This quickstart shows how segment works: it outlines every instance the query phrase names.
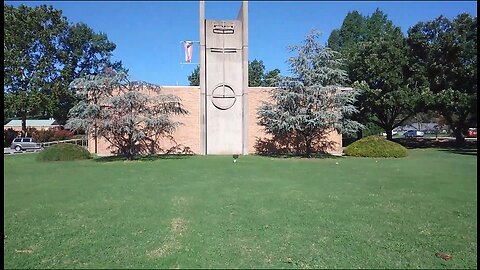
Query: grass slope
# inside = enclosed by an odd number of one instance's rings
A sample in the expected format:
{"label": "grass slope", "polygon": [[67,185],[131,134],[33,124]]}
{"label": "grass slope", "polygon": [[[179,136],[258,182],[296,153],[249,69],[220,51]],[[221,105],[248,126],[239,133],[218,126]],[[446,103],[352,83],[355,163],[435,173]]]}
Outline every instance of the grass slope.
{"label": "grass slope", "polygon": [[[5,156],[4,165],[4,268],[446,268],[477,268],[477,173],[476,156],[437,150],[412,150],[406,159],[345,158],[316,160],[296,159],[280,159],[252,156],[242,157],[234,164],[231,157],[217,156],[200,156],[128,162],[121,161],[101,162],[97,160],[45,163],[34,161],[35,154]],[[434,256],[435,252],[445,252],[453,256],[453,260],[445,261]]]}

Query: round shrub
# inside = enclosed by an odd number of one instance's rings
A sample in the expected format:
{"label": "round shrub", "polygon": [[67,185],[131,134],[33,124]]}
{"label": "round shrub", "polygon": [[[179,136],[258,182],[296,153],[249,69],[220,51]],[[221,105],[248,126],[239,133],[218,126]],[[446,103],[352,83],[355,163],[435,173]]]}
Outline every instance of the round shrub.
{"label": "round shrub", "polygon": [[59,144],[53,145],[41,151],[37,157],[37,160],[42,161],[65,161],[76,160],[87,159],[91,158],[91,156],[87,149],[78,145],[66,143]]}
{"label": "round shrub", "polygon": [[397,143],[387,140],[381,136],[375,135],[363,138],[351,144],[347,147],[344,150],[345,155],[349,156],[364,157],[382,157],[386,158],[391,157],[397,158],[402,157],[407,157],[408,153],[407,149],[401,145]]}

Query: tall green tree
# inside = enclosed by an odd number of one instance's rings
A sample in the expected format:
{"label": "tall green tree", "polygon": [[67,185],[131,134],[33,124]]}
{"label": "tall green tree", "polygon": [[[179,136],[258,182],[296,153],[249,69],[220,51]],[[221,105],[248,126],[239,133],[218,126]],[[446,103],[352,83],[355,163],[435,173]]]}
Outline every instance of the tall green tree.
{"label": "tall green tree", "polygon": [[362,42],[357,48],[356,52],[352,55],[350,76],[355,79],[355,87],[362,90],[358,105],[364,117],[384,129],[387,135],[387,139],[392,140],[392,130],[396,127],[404,124],[407,119],[416,114],[428,95],[428,89],[420,87],[412,83],[405,75],[408,69],[408,52],[405,38],[398,27],[392,27],[380,38],[373,42]]}
{"label": "tall green tree", "polygon": [[[405,39],[399,28],[395,26],[381,10],[377,9],[369,16],[365,17],[355,11],[348,13],[341,28],[332,32],[328,42],[330,46],[337,47],[345,59],[346,67],[350,81],[361,91],[356,103],[359,112],[351,117],[367,126],[372,123],[384,129],[388,139],[392,139],[392,129],[403,124],[408,118],[414,115],[423,108],[429,97],[427,89],[424,84],[420,83],[411,75],[415,73]],[[362,138],[362,130],[358,131],[357,137]]]}
{"label": "tall green tree", "polygon": [[357,11],[352,11],[347,14],[344,20],[340,29],[334,29],[330,35],[328,39],[328,47],[334,50],[339,51],[343,51],[350,48],[356,44],[365,40],[366,33],[368,29],[366,27],[367,19],[363,16]]}
{"label": "tall green tree", "polygon": [[[275,86],[278,80],[278,77],[280,73],[280,69],[275,69],[268,72],[265,71],[265,67],[263,61],[254,59],[253,61],[249,62],[249,86],[253,87],[266,86]],[[191,86],[200,86],[200,69],[198,65],[188,77],[190,87]]]}
{"label": "tall green tree", "polygon": [[342,40],[342,38],[340,35],[340,30],[338,29],[333,29],[327,41],[327,46],[333,50],[338,51],[340,51],[342,48],[341,44]]}
{"label": "tall green tree", "polygon": [[317,41],[319,35],[318,31],[311,31],[301,45],[293,46],[290,49],[298,54],[288,60],[294,77],[283,77],[279,87],[270,92],[273,102],[264,102],[258,110],[259,123],[264,126],[267,132],[274,135],[294,133],[303,139],[306,151],[305,156],[310,157],[312,153],[312,144],[315,138],[323,138],[333,130],[349,133],[362,126],[358,123],[345,118],[357,109],[352,105],[355,100],[355,91],[341,90],[347,79],[347,74],[342,68],[342,63],[337,52],[320,45]]}
{"label": "tall green tree", "polygon": [[8,5],[4,5],[5,25],[4,58],[4,103],[6,114],[22,117],[23,130],[26,130],[25,118],[38,116],[47,117],[55,117],[61,124],[66,121],[68,111],[76,101],[74,94],[69,90],[68,86],[71,81],[86,74],[96,74],[107,66],[123,70],[121,62],[110,63],[111,52],[115,49],[115,44],[109,41],[106,35],[102,33],[96,33],[85,24],[69,24],[66,18],[62,16],[62,12],[54,9],[50,6],[29,7],[22,5],[15,7]]}
{"label": "tall green tree", "polygon": [[189,76],[188,75],[189,85],[192,86],[199,86],[200,84],[200,67],[198,64]]}
{"label": "tall green tree", "polygon": [[274,87],[278,85],[279,82],[281,77],[279,69],[275,69],[270,71],[265,74],[265,78],[262,86]]}
{"label": "tall green tree", "polygon": [[[340,29],[333,30],[328,40],[328,46],[340,52],[345,61],[346,69],[351,83],[363,78],[356,77],[355,68],[353,61],[355,56],[361,48],[363,42],[374,42],[380,39],[386,34],[386,30],[392,28],[392,23],[388,20],[386,15],[381,10],[377,9],[369,16],[363,16],[357,11],[353,11],[348,13],[345,18]],[[355,105],[360,109],[358,113],[351,115],[353,119],[362,123],[367,127],[370,126],[376,126],[376,124],[371,123],[370,115],[366,113],[363,109],[366,108],[364,103],[366,97],[360,94]],[[363,130],[358,130],[357,135],[359,139],[363,136]]]}
{"label": "tall green tree", "polygon": [[[349,68],[350,61],[358,47],[363,42],[373,42],[380,39],[392,31],[394,27],[393,23],[388,18],[378,7],[370,16],[363,16],[357,11],[352,11],[347,14],[340,28],[338,29],[334,29],[329,36],[327,46],[341,53],[347,66],[347,70],[350,74],[350,66]],[[354,81],[351,77],[352,83]]]}
{"label": "tall green tree", "polygon": [[366,17],[364,28],[363,40],[359,41],[366,41],[366,42],[370,41],[372,42],[388,35],[392,30],[396,28],[393,23],[384,12],[377,8],[370,16]]}
{"label": "tall green tree", "polygon": [[101,32],[97,33],[85,24],[81,23],[69,25],[65,34],[61,36],[60,40],[58,53],[59,65],[58,77],[54,82],[50,96],[50,104],[49,111],[59,122],[63,123],[66,121],[69,110],[77,101],[73,92],[69,90],[69,84],[75,79],[90,74],[99,74],[106,68],[112,68],[116,70],[125,70],[120,62],[111,63],[110,59],[116,46],[113,42],[109,41],[107,35]]}
{"label": "tall green tree", "polygon": [[49,100],[42,94],[49,90],[49,85],[54,79],[58,62],[56,58],[57,46],[59,39],[67,26],[66,20],[62,16],[61,11],[55,10],[51,7],[43,6],[32,8],[22,5],[17,8],[4,4],[5,23],[4,28],[4,105],[8,114],[20,116],[22,120],[22,131],[26,133],[26,117],[39,114]]}
{"label": "tall green tree", "polygon": [[413,55],[412,61],[416,63],[413,76],[417,77],[419,82],[424,83],[434,93],[430,108],[441,113],[447,123],[453,131],[458,145],[462,145],[464,141],[464,132],[472,125],[476,126],[477,118],[477,18],[465,13],[459,15],[451,21],[442,16],[431,21],[421,22],[412,27],[408,31],[408,43]]}
{"label": "tall green tree", "polygon": [[249,71],[248,70],[249,77],[249,86],[256,87],[263,86],[265,78],[265,67],[263,63],[263,61],[254,59],[253,61],[249,62],[249,67],[248,65]]}

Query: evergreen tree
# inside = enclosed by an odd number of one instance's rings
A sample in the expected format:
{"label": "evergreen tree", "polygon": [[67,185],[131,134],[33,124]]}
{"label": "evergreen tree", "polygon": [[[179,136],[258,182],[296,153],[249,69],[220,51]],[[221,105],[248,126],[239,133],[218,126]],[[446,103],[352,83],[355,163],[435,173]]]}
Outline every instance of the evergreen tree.
{"label": "evergreen tree", "polygon": [[292,57],[288,60],[294,77],[283,77],[278,88],[274,89],[270,94],[274,102],[266,102],[258,109],[259,123],[264,126],[267,132],[274,135],[293,133],[302,137],[306,148],[305,156],[310,157],[312,153],[312,142],[317,137],[323,138],[333,130],[346,133],[353,132],[362,125],[347,119],[345,117],[357,111],[352,104],[355,100],[355,91],[345,90],[341,87],[346,83],[347,75],[342,68],[342,62],[338,57],[338,53],[328,48],[321,46],[316,40],[319,35],[318,31],[313,31],[307,35],[303,44],[290,47],[291,51],[297,51],[297,56]]}
{"label": "evergreen tree", "polygon": [[334,29],[330,35],[327,46],[334,50],[341,52],[354,46],[358,43],[364,41],[365,39],[367,29],[366,27],[367,19],[363,16],[357,11],[352,11],[347,14],[344,20],[340,29]]}
{"label": "evergreen tree", "polygon": [[[275,69],[266,73],[265,68],[263,61],[254,59],[253,61],[249,62],[249,86],[253,87],[266,86],[275,86],[278,80],[277,76],[278,77],[280,73],[280,69]],[[191,86],[199,86],[200,84],[199,75],[200,77],[200,69],[198,65],[188,77],[190,87]]]}
{"label": "evergreen tree", "polygon": [[263,86],[265,78],[265,67],[263,63],[263,61],[254,59],[253,61],[249,62],[249,67],[248,65],[249,70],[248,72],[249,82],[249,86],[256,87]]}
{"label": "evergreen tree", "polygon": [[95,138],[103,138],[109,142],[117,154],[133,159],[136,155],[148,153],[152,154],[160,150],[159,145],[161,139],[169,136],[181,123],[172,120],[170,116],[175,114],[179,115],[188,113],[184,108],[179,97],[172,95],[165,95],[161,93],[161,87],[156,85],[140,81],[132,82],[128,80],[125,72],[111,71],[96,75],[90,75],[74,80],[71,84],[71,88],[75,90],[82,99],[70,110],[66,128],[77,130],[85,130]]}
{"label": "evergreen tree", "polygon": [[363,40],[358,40],[360,41],[373,42],[377,40],[381,39],[395,31],[397,27],[394,26],[391,20],[388,19],[387,15],[383,13],[378,7],[372,14],[365,19],[365,25],[363,29],[364,33],[363,34]]}
{"label": "evergreen tree", "polygon": [[340,51],[342,47],[341,48],[341,43],[340,30],[338,29],[333,29],[328,39],[327,44],[328,47],[335,51]]}
{"label": "evergreen tree", "polygon": [[200,84],[200,67],[198,64],[189,76],[188,75],[189,85],[192,86],[199,86]]}
{"label": "evergreen tree", "polygon": [[277,86],[280,80],[280,71],[279,69],[275,69],[270,71],[265,74],[265,78],[263,83],[262,86],[274,87]]}

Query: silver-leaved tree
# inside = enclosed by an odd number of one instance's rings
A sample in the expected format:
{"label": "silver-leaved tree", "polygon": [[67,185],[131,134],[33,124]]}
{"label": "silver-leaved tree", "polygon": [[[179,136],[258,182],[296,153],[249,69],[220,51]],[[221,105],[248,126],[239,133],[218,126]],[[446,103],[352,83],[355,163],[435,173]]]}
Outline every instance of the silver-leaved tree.
{"label": "silver-leaved tree", "polygon": [[[353,104],[356,100],[357,90],[346,88],[347,74],[343,68],[343,65],[338,53],[317,43],[319,32],[312,30],[306,37],[303,44],[289,47],[291,51],[296,51],[297,55],[288,60],[293,77],[282,77],[277,87],[271,91],[272,102],[264,102],[258,110],[259,122],[274,139],[290,135],[300,139],[306,156],[311,157],[314,141],[324,142],[318,151],[325,151],[332,146],[325,143],[329,133],[335,130],[342,133],[353,133],[363,125],[346,117],[357,111]],[[301,152],[297,148],[297,153]]]}
{"label": "silver-leaved tree", "polygon": [[110,143],[113,152],[129,159],[141,154],[152,154],[161,149],[159,144],[162,138],[171,138],[171,133],[182,123],[171,120],[172,115],[189,114],[183,106],[178,96],[162,94],[160,86],[140,81],[128,81],[126,73],[110,70],[98,75],[92,75],[74,80],[69,86],[77,92],[81,100],[69,112],[69,118],[65,127],[74,130],[84,130],[94,138],[96,147],[97,138],[103,138]]}

